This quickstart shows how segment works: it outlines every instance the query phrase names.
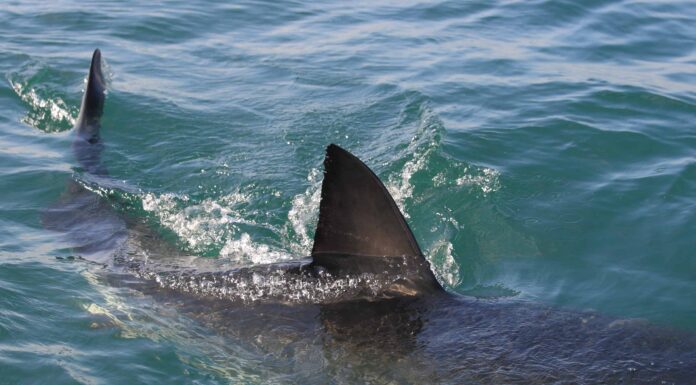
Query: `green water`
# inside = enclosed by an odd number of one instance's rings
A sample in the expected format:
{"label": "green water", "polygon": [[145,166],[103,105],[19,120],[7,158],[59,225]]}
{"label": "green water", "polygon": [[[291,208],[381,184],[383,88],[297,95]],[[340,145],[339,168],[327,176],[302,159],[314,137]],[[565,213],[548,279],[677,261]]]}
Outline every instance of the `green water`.
{"label": "green water", "polygon": [[[641,318],[664,326],[696,331],[696,8],[690,2],[472,2],[302,3],[246,2],[234,5],[171,1],[155,5],[137,2],[110,4],[6,2],[0,8],[0,271],[0,383],[263,383],[269,373],[254,366],[258,357],[225,352],[201,326],[146,298],[134,298],[96,278],[88,263],[55,258],[75,255],[59,237],[41,226],[40,212],[58,200],[71,176],[103,192],[119,211],[145,219],[164,237],[189,253],[251,265],[308,256],[317,216],[324,146],[333,142],[353,152],[374,169],[394,195],[441,282],[451,291],[482,298],[520,299],[575,310],[593,309],[616,318]],[[109,87],[103,121],[104,160],[114,181],[102,186],[78,169],[70,151],[70,130],[77,114],[90,54],[98,46],[105,56]]]}

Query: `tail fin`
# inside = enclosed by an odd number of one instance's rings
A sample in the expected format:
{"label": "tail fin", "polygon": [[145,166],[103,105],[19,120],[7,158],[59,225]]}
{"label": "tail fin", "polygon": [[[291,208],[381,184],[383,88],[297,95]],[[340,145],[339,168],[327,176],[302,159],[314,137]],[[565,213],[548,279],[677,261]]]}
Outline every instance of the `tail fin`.
{"label": "tail fin", "polygon": [[76,126],[79,134],[83,139],[93,142],[99,139],[100,119],[103,112],[105,86],[102,72],[101,53],[99,49],[96,49],[93,54],[91,63],[90,70],[85,88],[85,92],[82,100],[80,112]]}
{"label": "tail fin", "polygon": [[327,268],[331,273],[349,272],[370,272],[376,269],[394,268],[387,261],[397,258],[403,266],[410,266],[412,288],[418,291],[442,291],[441,287],[434,276],[409,227],[393,199],[377,176],[358,158],[332,143],[327,148],[324,164],[325,169],[322,187],[319,220],[315,235],[312,253],[313,264]]}

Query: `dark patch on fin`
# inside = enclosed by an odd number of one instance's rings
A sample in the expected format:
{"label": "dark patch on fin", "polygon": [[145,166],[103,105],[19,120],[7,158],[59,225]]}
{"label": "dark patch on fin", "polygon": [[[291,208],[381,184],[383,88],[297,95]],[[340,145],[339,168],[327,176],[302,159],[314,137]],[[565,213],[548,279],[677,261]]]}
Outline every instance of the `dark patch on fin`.
{"label": "dark patch on fin", "polygon": [[104,93],[106,88],[104,82],[102,71],[101,53],[99,49],[96,49],[93,54],[90,69],[85,88],[85,92],[82,100],[80,112],[76,126],[79,136],[88,141],[97,141],[99,137],[100,119],[102,115],[105,97]]}
{"label": "dark patch on fin", "polygon": [[419,292],[426,291],[442,291],[400,210],[379,178],[358,158],[336,145],[332,144],[327,147],[324,163],[324,178],[322,186],[319,220],[315,235],[312,253],[313,265],[325,268],[332,274],[373,272],[380,273],[384,271],[402,273],[395,269],[408,269],[410,286]]}

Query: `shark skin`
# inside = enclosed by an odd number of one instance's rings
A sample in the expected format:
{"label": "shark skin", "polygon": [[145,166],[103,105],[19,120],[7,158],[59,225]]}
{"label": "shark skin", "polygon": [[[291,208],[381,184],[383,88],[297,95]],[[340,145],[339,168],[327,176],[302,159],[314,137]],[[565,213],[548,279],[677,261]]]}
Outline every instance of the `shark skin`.
{"label": "shark skin", "polygon": [[[122,247],[127,237],[125,221],[115,213],[109,202],[86,188],[74,179],[68,181],[64,192],[56,203],[44,211],[41,218],[43,226],[48,229],[64,233],[68,242],[76,253],[91,261],[99,263],[109,263],[115,251]],[[72,147],[73,154],[80,167],[88,174],[106,178],[108,173],[101,161],[101,154],[104,148],[101,138],[100,131],[106,87],[102,73],[101,53],[99,49],[94,51],[78,118],[74,128]]]}
{"label": "shark skin", "polygon": [[[636,320],[622,320],[595,313],[564,310],[518,300],[483,300],[447,293],[436,280],[404,218],[378,177],[358,158],[334,144],[327,147],[318,225],[311,257],[292,262],[235,269],[221,269],[207,258],[188,257],[163,241],[139,221],[117,214],[107,200],[72,180],[58,202],[44,212],[44,226],[62,233],[81,257],[107,266],[103,274],[110,285],[135,289],[210,328],[231,346],[244,345],[264,357],[258,364],[273,368],[272,382],[284,382],[321,383],[568,384],[693,384],[696,377],[696,338],[693,333],[671,329]],[[87,173],[106,179],[109,173],[101,162],[100,118],[103,110],[105,88],[101,71],[101,52],[94,53],[72,148],[79,165]]]}

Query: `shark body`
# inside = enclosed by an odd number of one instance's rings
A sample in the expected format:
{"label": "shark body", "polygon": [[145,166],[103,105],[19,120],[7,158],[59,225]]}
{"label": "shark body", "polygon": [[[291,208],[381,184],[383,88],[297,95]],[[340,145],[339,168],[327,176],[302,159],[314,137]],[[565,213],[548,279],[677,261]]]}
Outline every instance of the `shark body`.
{"label": "shark body", "polygon": [[[141,225],[114,212],[107,200],[71,180],[64,195],[44,216],[45,227],[65,233],[82,257],[111,267],[112,284],[130,286],[174,306],[226,338],[247,343],[267,356],[280,371],[307,373],[302,382],[328,383],[374,383],[645,384],[690,384],[696,377],[696,338],[691,334],[632,320],[619,320],[599,314],[567,311],[519,301],[487,301],[449,294],[437,281],[398,207],[377,176],[359,159],[336,145],[327,146],[319,219],[311,256],[296,262],[232,269],[206,268],[167,246],[157,246],[158,253],[146,252],[152,243],[161,244]],[[94,53],[72,147],[78,163],[85,172],[100,178],[109,178],[106,168],[101,162],[100,118],[103,110],[105,88],[101,71],[101,52]],[[308,366],[303,357],[319,362]]]}

